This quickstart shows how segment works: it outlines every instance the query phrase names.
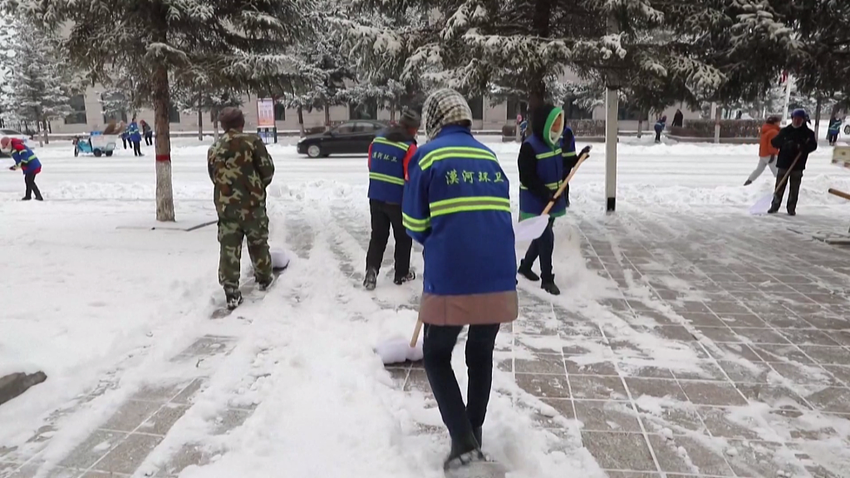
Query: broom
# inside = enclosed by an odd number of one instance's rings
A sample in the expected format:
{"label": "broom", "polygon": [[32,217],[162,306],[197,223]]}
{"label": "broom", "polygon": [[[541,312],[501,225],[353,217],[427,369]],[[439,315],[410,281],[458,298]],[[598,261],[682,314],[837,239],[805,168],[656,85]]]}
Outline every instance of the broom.
{"label": "broom", "polygon": [[419,338],[423,324],[422,319],[418,319],[410,342],[403,338],[392,339],[376,347],[375,351],[381,358],[384,364],[386,365],[408,361],[412,362],[422,360],[423,354],[422,342]]}

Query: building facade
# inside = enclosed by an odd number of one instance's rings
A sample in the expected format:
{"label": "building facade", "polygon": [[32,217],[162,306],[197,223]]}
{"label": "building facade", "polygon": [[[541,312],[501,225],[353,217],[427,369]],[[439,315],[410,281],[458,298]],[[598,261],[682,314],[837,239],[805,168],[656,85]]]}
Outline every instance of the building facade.
{"label": "building facade", "polygon": [[[104,114],[103,101],[103,89],[96,85],[88,88],[84,94],[72,98],[71,105],[75,112],[62,120],[53,120],[50,125],[52,134],[81,134],[102,130],[111,118]],[[469,100],[474,120],[473,129],[500,132],[503,126],[516,124],[517,114],[525,114],[527,106],[524,102],[510,101],[499,103],[492,102],[487,98],[478,97]],[[354,119],[373,119],[389,121],[391,112],[373,104],[330,107],[330,118],[332,122]],[[171,128],[173,132],[197,132],[199,128],[199,113],[186,113],[175,110],[170,111]],[[275,105],[274,115],[277,129],[283,132],[299,130],[297,110]],[[568,101],[564,106],[568,120],[591,119],[605,119],[605,110],[603,105],[587,111]],[[246,117],[246,130],[256,130],[258,122],[258,98],[244,95],[242,108]],[[638,114],[621,104],[619,114],[621,131],[632,131],[638,128]],[[304,127],[308,128],[324,125],[324,110],[303,111]],[[210,111],[200,113],[201,129],[210,133],[214,125]],[[137,120],[144,120],[153,125],[154,115],[151,109],[142,109],[137,112]],[[700,118],[700,113],[681,107],[685,119]],[[677,107],[670,107],[665,113],[670,123]],[[127,121],[133,119],[122,113],[116,120]],[[645,125],[644,129],[651,129],[651,124]],[[648,118],[652,124],[657,118]]]}

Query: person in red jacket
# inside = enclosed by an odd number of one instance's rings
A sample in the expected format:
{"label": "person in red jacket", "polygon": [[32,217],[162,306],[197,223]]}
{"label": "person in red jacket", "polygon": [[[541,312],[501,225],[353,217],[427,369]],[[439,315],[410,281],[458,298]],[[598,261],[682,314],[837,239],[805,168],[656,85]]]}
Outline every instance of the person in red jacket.
{"label": "person in red jacket", "polygon": [[34,152],[27,147],[22,140],[15,138],[3,137],[0,141],[0,149],[11,152],[11,155],[16,164],[10,168],[10,170],[21,169],[24,175],[26,190],[25,195],[22,200],[31,200],[33,192],[36,200],[42,201],[43,199],[39,189],[35,183],[35,177],[41,170],[41,164]]}

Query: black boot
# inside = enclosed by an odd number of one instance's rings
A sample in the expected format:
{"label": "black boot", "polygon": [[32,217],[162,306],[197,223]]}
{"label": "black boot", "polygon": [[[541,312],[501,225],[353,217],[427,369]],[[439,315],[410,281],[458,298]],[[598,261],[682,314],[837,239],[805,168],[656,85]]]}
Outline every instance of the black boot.
{"label": "black boot", "polygon": [[231,290],[225,289],[225,292],[227,307],[229,310],[233,310],[237,308],[243,301],[243,297],[240,290]]}
{"label": "black boot", "polygon": [[452,440],[452,447],[449,455],[444,462],[444,470],[449,470],[461,468],[474,462],[481,461],[486,461],[486,456],[482,453],[474,436],[471,434],[463,440]]}
{"label": "black boot", "polygon": [[273,274],[267,278],[265,278],[261,280],[257,280],[258,288],[261,291],[266,291],[271,287],[274,282],[276,278],[274,274]]}
{"label": "black boot", "polygon": [[531,270],[531,265],[526,266],[525,261],[521,259],[521,263],[519,267],[517,272],[521,275],[527,279],[531,281],[539,281],[540,277],[535,273]]}
{"label": "black boot", "polygon": [[549,276],[543,277],[542,281],[541,288],[552,295],[560,295],[560,290],[554,281],[554,274]]}
{"label": "black boot", "polygon": [[483,440],[482,442],[483,434],[483,429],[480,427],[473,429],[473,434],[480,448],[484,447],[483,446]]}
{"label": "black boot", "polygon": [[415,280],[416,276],[415,272],[411,271],[409,271],[406,275],[400,276],[395,276],[394,280],[394,284],[398,285]]}
{"label": "black boot", "polygon": [[364,280],[363,285],[366,290],[373,290],[376,288],[376,284],[378,271],[374,269],[370,268],[366,270],[366,275]]}
{"label": "black boot", "polygon": [[774,214],[778,212],[779,208],[780,207],[775,207],[771,206],[771,207],[767,212],[767,214]]}

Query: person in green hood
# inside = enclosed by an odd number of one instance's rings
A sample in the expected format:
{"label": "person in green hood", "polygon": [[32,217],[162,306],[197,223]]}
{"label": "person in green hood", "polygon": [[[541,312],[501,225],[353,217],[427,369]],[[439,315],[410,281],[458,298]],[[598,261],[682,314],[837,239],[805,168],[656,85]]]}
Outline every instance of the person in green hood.
{"label": "person in green hood", "polygon": [[[518,158],[520,181],[520,221],[542,214],[543,210],[553,199],[556,192],[565,178],[567,169],[562,154],[560,140],[564,130],[564,114],[562,109],[545,103],[532,111],[530,124],[531,132],[521,146]],[[548,226],[542,235],[532,242],[518,269],[519,274],[532,281],[542,281],[542,288],[550,294],[559,295],[560,291],[555,283],[552,262],[554,243],[553,223],[556,217],[563,216],[566,211],[566,202],[564,196],[560,196],[549,212],[550,219]],[[538,258],[540,259],[540,276],[531,269]]]}

